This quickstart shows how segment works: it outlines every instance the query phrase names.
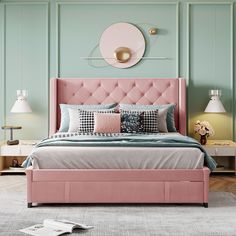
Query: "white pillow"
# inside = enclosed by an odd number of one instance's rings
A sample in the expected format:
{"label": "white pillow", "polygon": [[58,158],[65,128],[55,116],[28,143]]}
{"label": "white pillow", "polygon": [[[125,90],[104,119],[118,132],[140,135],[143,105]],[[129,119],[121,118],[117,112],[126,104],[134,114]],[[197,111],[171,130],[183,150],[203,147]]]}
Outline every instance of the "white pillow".
{"label": "white pillow", "polygon": [[78,109],[76,109],[68,108],[69,114],[69,119],[70,119],[68,132],[76,132],[80,126],[80,122]]}

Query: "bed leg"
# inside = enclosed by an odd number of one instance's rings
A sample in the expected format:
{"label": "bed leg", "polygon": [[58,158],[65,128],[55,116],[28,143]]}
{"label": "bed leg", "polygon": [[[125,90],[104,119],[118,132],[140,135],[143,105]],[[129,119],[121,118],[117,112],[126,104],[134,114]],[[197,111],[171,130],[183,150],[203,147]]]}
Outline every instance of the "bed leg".
{"label": "bed leg", "polygon": [[206,208],[208,208],[208,203],[203,203],[203,206]]}
{"label": "bed leg", "polygon": [[32,203],[27,203],[27,207],[30,208],[32,208]]}

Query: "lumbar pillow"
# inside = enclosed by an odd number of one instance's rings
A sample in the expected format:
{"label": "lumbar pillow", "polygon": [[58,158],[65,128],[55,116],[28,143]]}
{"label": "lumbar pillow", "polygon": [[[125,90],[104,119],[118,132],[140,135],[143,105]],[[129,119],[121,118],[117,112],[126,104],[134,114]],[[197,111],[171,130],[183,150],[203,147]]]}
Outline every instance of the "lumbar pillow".
{"label": "lumbar pillow", "polygon": [[112,114],[106,113],[96,113],[95,111],[94,116],[94,132],[97,133],[120,133],[121,125],[121,116],[120,114],[110,113]]}

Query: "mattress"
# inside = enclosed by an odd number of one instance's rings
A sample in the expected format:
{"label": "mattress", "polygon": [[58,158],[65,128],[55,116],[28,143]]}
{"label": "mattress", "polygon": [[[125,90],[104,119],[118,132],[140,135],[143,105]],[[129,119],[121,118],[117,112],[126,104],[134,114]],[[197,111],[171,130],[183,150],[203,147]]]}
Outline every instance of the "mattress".
{"label": "mattress", "polygon": [[204,161],[204,154],[200,149],[188,147],[187,148],[181,147],[107,147],[72,147],[62,146],[57,147],[51,146],[53,147],[41,147],[36,149],[32,154],[32,164],[34,169],[198,169],[203,167]]}

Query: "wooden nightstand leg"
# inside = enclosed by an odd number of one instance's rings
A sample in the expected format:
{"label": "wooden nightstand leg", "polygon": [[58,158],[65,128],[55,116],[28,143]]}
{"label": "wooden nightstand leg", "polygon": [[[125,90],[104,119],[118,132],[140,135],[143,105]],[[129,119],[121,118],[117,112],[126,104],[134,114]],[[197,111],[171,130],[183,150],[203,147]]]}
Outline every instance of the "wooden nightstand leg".
{"label": "wooden nightstand leg", "polygon": [[30,208],[34,207],[33,206],[32,203],[27,203],[27,207]]}
{"label": "wooden nightstand leg", "polygon": [[208,203],[203,203],[204,208],[208,208]]}
{"label": "wooden nightstand leg", "polygon": [[234,167],[235,172],[234,172],[236,176],[236,155],[234,161],[234,165],[235,169]]}
{"label": "wooden nightstand leg", "polygon": [[[2,171],[4,168],[4,157],[2,156],[0,156],[0,171]],[[1,173],[0,174],[1,176]]]}

